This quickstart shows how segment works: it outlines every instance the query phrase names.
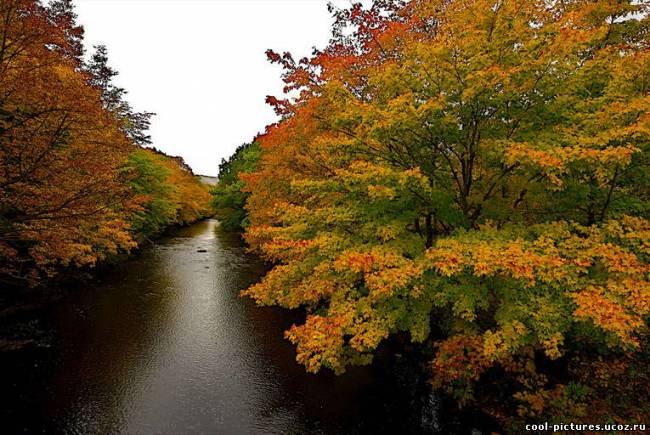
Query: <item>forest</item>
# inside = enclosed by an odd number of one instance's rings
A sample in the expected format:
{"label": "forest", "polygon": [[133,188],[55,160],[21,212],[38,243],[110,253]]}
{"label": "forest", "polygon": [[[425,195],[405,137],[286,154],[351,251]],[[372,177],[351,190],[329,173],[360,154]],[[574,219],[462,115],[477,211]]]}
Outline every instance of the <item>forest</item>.
{"label": "forest", "polygon": [[574,422],[643,422],[649,416],[650,210],[650,23],[647,3],[630,1],[384,0],[332,11],[335,20],[330,45],[298,60],[289,53],[266,52],[270,62],[281,66],[286,95],[266,98],[282,119],[221,164],[222,179],[213,193],[218,210],[232,228],[242,227],[247,244],[273,266],[260,281],[241,293],[260,304],[304,311],[304,322],[294,324],[284,335],[295,345],[297,361],[309,372],[328,370],[343,374],[350,366],[369,364],[388,341],[416,350],[433,388],[452,394],[461,406],[478,404],[513,432],[525,421]]}
{"label": "forest", "polygon": [[68,0],[51,1],[45,5],[33,0],[2,0],[0,4],[0,139],[0,285],[14,287],[38,287],[80,269],[87,269],[133,249],[170,226],[190,223],[210,214],[208,187],[200,183],[180,158],[173,158],[146,146],[152,144],[147,132],[152,113],[134,111],[125,98],[127,91],[112,83],[117,72],[109,66],[107,48],[98,45],[88,57],[83,53],[83,28],[77,25],[73,4]]}

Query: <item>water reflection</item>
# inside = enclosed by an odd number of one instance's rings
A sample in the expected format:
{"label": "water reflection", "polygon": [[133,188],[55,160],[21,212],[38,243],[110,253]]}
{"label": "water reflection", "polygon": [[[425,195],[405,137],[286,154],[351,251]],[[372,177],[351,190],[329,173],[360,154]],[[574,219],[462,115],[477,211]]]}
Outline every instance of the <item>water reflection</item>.
{"label": "water reflection", "polygon": [[283,331],[296,321],[295,314],[272,308],[259,308],[239,296],[239,291],[258,279],[265,266],[245,252],[237,236],[222,231],[212,219],[181,230],[118,267],[110,275],[52,308],[42,322],[52,333],[52,347],[2,356],[0,367],[0,403],[8,433],[181,433],[352,433],[388,431],[408,427],[409,404],[402,401],[390,381],[380,379],[373,367],[355,368],[339,378],[330,373],[310,375],[294,362],[295,350],[283,337]]}

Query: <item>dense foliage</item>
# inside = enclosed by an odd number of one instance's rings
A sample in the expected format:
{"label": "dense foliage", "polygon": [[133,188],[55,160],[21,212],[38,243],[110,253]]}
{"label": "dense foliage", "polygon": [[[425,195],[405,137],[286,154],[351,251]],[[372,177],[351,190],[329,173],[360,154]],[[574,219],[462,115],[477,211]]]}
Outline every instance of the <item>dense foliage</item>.
{"label": "dense foliage", "polygon": [[84,61],[82,45],[83,29],[75,23],[75,17],[70,0],[51,1],[45,6],[36,0],[2,0],[0,7],[0,283],[35,285],[68,266],[89,266],[121,251],[127,251],[136,246],[138,241],[170,223],[191,221],[206,212],[207,192],[193,177],[171,160],[161,156],[152,157],[138,146],[150,142],[146,132],[151,114],[134,112],[124,99],[125,91],[113,85],[110,80],[117,73],[108,67],[105,47],[99,47],[88,63]]}
{"label": "dense foliage", "polygon": [[147,149],[140,149],[131,153],[128,158],[128,164],[123,168],[131,174],[130,183],[131,189],[139,201],[141,208],[135,211],[131,217],[131,232],[135,235],[135,239],[139,241],[158,234],[170,226],[188,224],[210,214],[208,207],[210,198],[207,186],[198,183],[194,175],[186,169],[178,165],[177,161],[163,154]]}
{"label": "dense foliage", "polygon": [[360,4],[335,12],[334,38],[326,49],[298,62],[289,54],[268,53],[270,60],[284,66],[287,98],[268,97],[283,119],[258,139],[263,150],[255,172],[240,174],[249,193],[247,241],[276,266],[257,284],[243,292],[261,304],[307,309],[306,322],[292,327],[286,335],[297,347],[297,359],[312,373],[326,367],[342,373],[349,364],[367,364],[380,344],[390,337],[402,333],[432,352],[432,384],[455,394],[461,401],[488,400],[473,388],[499,373],[507,375],[517,392],[513,397],[488,402],[495,415],[507,424],[514,416],[593,421],[641,421],[648,416],[648,316],[650,312],[650,239],[648,170],[650,125],[650,67],[648,7],[642,2],[593,0],[552,1],[474,0],[383,1],[365,10]]}
{"label": "dense foliage", "polygon": [[233,155],[227,160],[224,159],[219,166],[219,180],[216,186],[211,190],[212,198],[212,204],[223,227],[230,230],[240,231],[246,226],[247,222],[246,213],[244,207],[249,194],[242,191],[244,184],[239,175],[254,172],[260,156],[260,148],[258,142],[254,141],[238,147]]}

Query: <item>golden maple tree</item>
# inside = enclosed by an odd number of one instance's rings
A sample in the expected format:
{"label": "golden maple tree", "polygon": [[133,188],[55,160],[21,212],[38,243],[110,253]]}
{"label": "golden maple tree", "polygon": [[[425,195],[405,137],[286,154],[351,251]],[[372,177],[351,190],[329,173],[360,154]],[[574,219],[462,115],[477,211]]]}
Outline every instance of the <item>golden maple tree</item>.
{"label": "golden maple tree", "polygon": [[298,349],[297,359],[314,373],[325,366],[341,373],[349,364],[368,363],[377,347],[391,336],[408,332],[413,342],[430,343],[432,324],[443,329],[447,338],[438,338],[432,360],[435,386],[452,390],[463,400],[472,398],[472,386],[487,371],[500,368],[525,375],[516,398],[537,415],[562,403],[584,417],[586,391],[556,383],[532,369],[540,358],[552,361],[591,354],[646,355],[650,301],[648,151],[650,132],[650,68],[648,7],[643,3],[627,1],[584,1],[432,0],[405,2],[379,1],[366,10],[360,5],[335,12],[334,37],[328,48],[296,62],[289,53],[268,53],[270,60],[283,66],[287,97],[268,99],[283,119],[258,139],[263,151],[255,172],[240,175],[249,193],[247,241],[276,266],[258,283],[243,292],[261,304],[307,309],[307,320],[286,333]]}

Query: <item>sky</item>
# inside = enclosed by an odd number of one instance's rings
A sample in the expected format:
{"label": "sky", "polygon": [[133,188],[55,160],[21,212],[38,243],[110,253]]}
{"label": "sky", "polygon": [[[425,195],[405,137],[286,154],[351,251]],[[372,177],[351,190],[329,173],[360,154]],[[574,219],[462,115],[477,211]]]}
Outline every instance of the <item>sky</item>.
{"label": "sky", "polygon": [[[151,129],[153,145],[170,155],[181,155],[197,174],[217,175],[219,162],[233,153],[237,146],[250,140],[268,124],[277,120],[273,110],[264,102],[267,95],[282,95],[281,67],[268,63],[264,52],[269,48],[279,51],[290,51],[296,59],[311,53],[313,46],[323,48],[329,39],[332,20],[327,10],[327,0],[75,0],[78,22],[85,27],[85,43],[88,50],[98,43],[108,47],[110,65],[120,73],[114,82],[129,92],[127,99],[136,110],[156,112]],[[350,3],[342,0],[334,3],[342,6]]]}

